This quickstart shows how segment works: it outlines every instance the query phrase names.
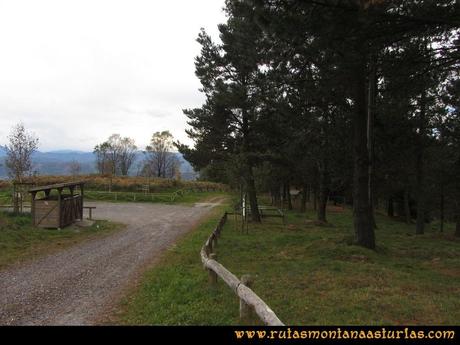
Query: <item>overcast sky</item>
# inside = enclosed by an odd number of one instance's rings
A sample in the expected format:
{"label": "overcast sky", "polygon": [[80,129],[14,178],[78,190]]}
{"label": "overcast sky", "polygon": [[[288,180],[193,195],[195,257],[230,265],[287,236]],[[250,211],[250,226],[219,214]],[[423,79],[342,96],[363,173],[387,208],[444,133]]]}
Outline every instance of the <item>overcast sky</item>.
{"label": "overcast sky", "polygon": [[0,144],[5,144],[8,133],[15,123],[23,122],[28,130],[35,133],[40,139],[39,149],[43,151],[63,149],[90,150],[114,132],[134,138],[139,147],[145,146],[154,131],[170,130],[177,139],[189,143],[185,133],[186,119],[181,109],[201,106],[204,97],[198,91],[200,84],[194,73],[194,57],[199,54],[200,46],[195,40],[202,26],[217,40],[217,24],[226,21],[222,9],[224,0],[89,0],[0,0]]}

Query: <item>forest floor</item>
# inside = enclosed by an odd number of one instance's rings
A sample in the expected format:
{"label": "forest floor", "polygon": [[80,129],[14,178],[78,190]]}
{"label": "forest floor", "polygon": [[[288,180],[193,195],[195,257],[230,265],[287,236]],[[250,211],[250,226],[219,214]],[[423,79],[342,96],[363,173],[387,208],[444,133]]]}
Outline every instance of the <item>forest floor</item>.
{"label": "forest floor", "polygon": [[[351,210],[331,207],[328,214],[329,224],[317,224],[313,210],[304,214],[294,211],[287,212],[286,226],[278,219],[264,219],[261,224],[250,224],[248,234],[242,233],[233,216],[229,216],[217,249],[218,260],[238,277],[244,274],[250,274],[255,277],[254,291],[265,301],[285,324],[304,325],[422,325],[457,324],[460,317],[460,240],[454,237],[452,224],[447,225],[444,233],[439,233],[438,224],[427,224],[425,235],[415,236],[415,225],[410,225],[377,213],[377,249],[373,251],[352,244],[353,231]],[[238,299],[221,280],[215,289],[209,286],[207,273],[203,269],[199,257],[200,249],[226,207],[214,209],[212,216],[165,254],[157,265],[148,271],[138,288],[123,301],[113,322],[127,324],[162,324],[171,325],[186,324],[219,325],[238,324]]]}

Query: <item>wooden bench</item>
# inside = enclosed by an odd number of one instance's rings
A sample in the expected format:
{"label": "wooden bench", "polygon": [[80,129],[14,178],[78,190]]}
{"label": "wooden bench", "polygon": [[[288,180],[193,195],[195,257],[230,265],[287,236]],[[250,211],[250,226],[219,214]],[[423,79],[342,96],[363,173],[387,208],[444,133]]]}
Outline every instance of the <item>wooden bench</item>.
{"label": "wooden bench", "polygon": [[87,219],[92,220],[92,210],[97,208],[95,207],[97,206],[85,206],[82,208],[90,210],[89,211],[89,218]]}
{"label": "wooden bench", "polygon": [[[259,207],[260,216],[263,217],[277,217],[282,218],[283,224],[285,224],[285,217],[284,212],[280,209],[275,207],[267,206],[259,206],[258,209]],[[274,213],[269,213],[272,212]]]}

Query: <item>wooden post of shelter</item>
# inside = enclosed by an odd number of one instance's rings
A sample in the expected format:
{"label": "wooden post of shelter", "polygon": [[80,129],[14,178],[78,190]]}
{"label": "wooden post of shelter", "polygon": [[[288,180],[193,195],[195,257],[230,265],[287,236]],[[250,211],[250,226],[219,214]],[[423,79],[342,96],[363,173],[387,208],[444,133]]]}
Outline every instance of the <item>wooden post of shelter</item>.
{"label": "wooden post of shelter", "polygon": [[75,200],[73,200],[74,193],[75,187],[76,186],[69,186],[70,196],[72,198],[72,202],[73,204],[71,208],[73,213],[73,218],[74,216],[76,220],[77,219],[79,218],[78,206],[76,204]]}
{"label": "wooden post of shelter", "polygon": [[[80,189],[80,196],[81,194],[80,203],[80,219],[83,220],[83,209],[84,193],[84,184],[81,184],[79,185]],[[90,219],[91,217],[91,210],[90,212]]]}
{"label": "wooden post of shelter", "polygon": [[37,225],[35,223],[35,204],[36,192],[32,192],[31,195],[31,208],[32,224],[33,226]]}
{"label": "wooden post of shelter", "polygon": [[[83,219],[83,189],[84,181],[64,183],[35,187],[28,190],[31,194],[32,204],[32,222],[34,226],[46,228],[62,228],[78,220]],[[37,192],[44,192],[45,197],[41,198],[37,198]],[[63,194],[64,189],[68,189],[71,194]],[[81,194],[75,194],[77,187],[79,188]],[[52,190],[57,190],[57,196],[51,193]]]}
{"label": "wooden post of shelter", "polygon": [[62,216],[63,216],[62,207],[62,188],[57,188],[58,194],[58,229],[62,228],[63,221]]}

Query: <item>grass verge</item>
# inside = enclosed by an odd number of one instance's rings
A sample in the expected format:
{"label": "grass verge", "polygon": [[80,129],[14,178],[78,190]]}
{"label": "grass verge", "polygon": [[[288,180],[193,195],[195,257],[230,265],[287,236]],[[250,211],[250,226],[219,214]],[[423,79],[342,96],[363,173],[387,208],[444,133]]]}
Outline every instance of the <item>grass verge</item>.
{"label": "grass verge", "polygon": [[[460,241],[449,235],[453,231],[448,227],[445,234],[440,234],[434,225],[427,226],[426,235],[414,236],[414,227],[382,215],[377,216],[377,234],[378,249],[373,251],[352,245],[352,216],[350,210],[329,212],[329,224],[323,225],[314,222],[314,213],[287,212],[287,225],[283,227],[279,219],[267,219],[261,224],[249,226],[249,234],[242,234],[235,225],[233,217],[229,217],[217,250],[219,261],[236,275],[250,274],[255,277],[254,291],[265,301],[286,324],[326,325],[330,324],[363,325],[408,324],[412,325],[457,324],[460,317]],[[166,254],[160,263],[148,272],[138,290],[131,296],[125,299],[119,319],[123,324],[208,325],[238,324],[238,299],[221,280],[215,289],[207,284],[207,273],[203,270],[199,258],[199,250],[223,213],[223,207],[214,210],[213,215]]]}
{"label": "grass verge", "polygon": [[15,215],[10,212],[0,211],[0,269],[16,263],[31,259],[63,249],[83,241],[105,236],[123,228],[122,224],[105,221],[96,221],[92,226],[84,228],[72,225],[60,230],[54,229],[46,229],[36,228],[31,225],[32,220],[30,214],[25,214]]}

